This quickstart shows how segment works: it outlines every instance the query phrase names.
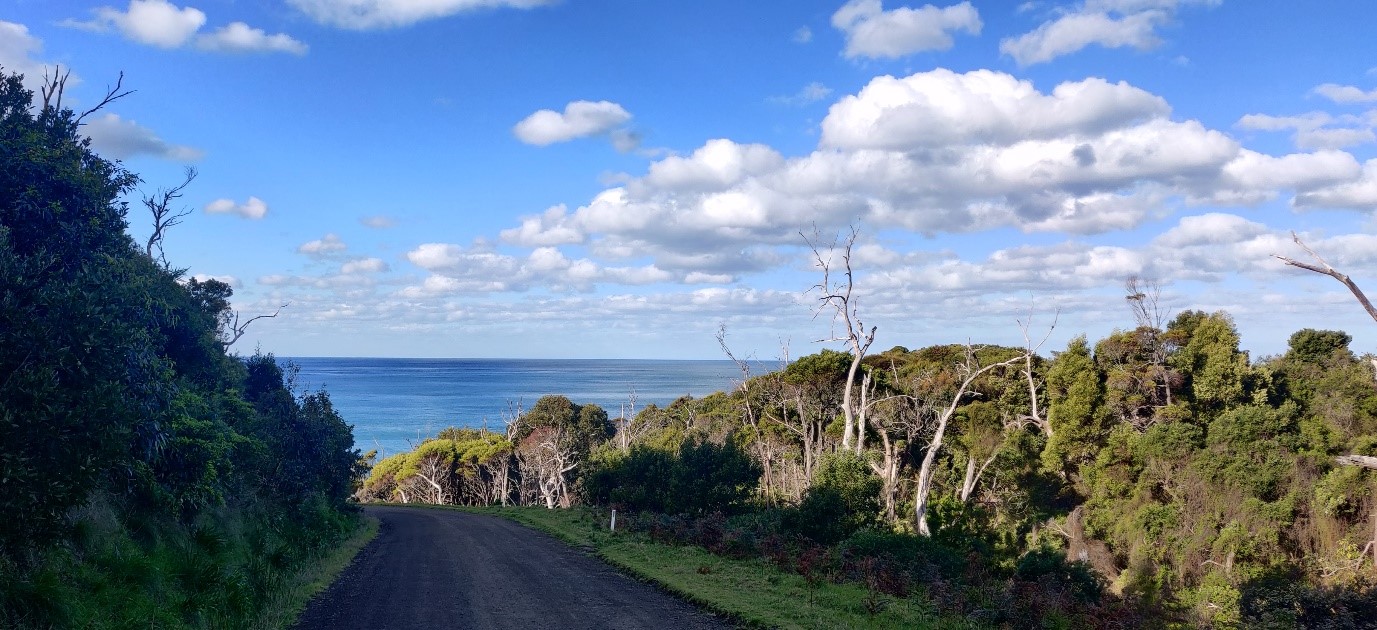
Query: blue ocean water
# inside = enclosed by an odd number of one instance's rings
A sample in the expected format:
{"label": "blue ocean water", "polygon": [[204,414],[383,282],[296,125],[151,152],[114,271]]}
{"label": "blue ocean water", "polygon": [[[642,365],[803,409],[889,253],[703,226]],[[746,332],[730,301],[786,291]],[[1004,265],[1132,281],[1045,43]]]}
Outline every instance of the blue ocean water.
{"label": "blue ocean water", "polygon": [[616,418],[634,388],[638,410],[652,403],[663,407],[682,396],[704,397],[714,392],[730,390],[741,374],[731,361],[467,359],[339,358],[286,358],[300,367],[297,384],[308,391],[324,389],[345,421],[354,426],[355,445],[362,451],[377,449],[382,457],[411,449],[411,445],[449,426],[490,428],[502,432],[509,403],[529,408],[541,395],[562,394],[578,404],[596,403]]}

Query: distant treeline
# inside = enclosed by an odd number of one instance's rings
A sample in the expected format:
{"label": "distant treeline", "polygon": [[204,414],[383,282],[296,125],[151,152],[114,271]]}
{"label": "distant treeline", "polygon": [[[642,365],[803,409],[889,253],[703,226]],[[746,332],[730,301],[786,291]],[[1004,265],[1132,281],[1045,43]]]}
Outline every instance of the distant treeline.
{"label": "distant treeline", "polygon": [[[359,493],[363,499],[471,504],[608,505],[642,513],[631,526],[734,554],[760,554],[796,570],[799,554],[833,558],[833,577],[890,585],[897,593],[926,584],[930,592],[957,592],[944,605],[968,613],[991,601],[996,623],[1018,626],[1061,616],[1094,626],[1152,624],[1358,627],[1377,618],[1377,471],[1340,461],[1339,455],[1377,456],[1377,385],[1372,364],[1351,352],[1344,332],[1306,329],[1291,336],[1286,354],[1250,361],[1228,314],[1188,311],[1114,333],[1092,345],[1082,336],[1048,358],[1021,347],[943,345],[914,350],[899,347],[865,357],[850,384],[856,433],[846,442],[845,391],[854,354],[828,350],[796,360],[778,372],[751,377],[733,391],[644,409],[630,419],[609,420],[602,409],[548,396],[510,423],[506,434],[450,429],[414,450],[377,462]],[[873,558],[862,571],[856,554]]]}
{"label": "distant treeline", "polygon": [[297,570],[357,526],[358,518],[346,505],[359,464],[351,432],[323,393],[299,393],[270,354],[242,358],[227,353],[233,317],[230,286],[215,280],[199,282],[162,261],[160,243],[136,244],[126,232],[128,206],[119,198],[134,191],[140,179],[122,166],[95,155],[81,134],[81,117],[61,106],[62,82],[50,80],[38,104],[16,74],[0,78],[0,625],[7,628],[248,627],[262,624]]}

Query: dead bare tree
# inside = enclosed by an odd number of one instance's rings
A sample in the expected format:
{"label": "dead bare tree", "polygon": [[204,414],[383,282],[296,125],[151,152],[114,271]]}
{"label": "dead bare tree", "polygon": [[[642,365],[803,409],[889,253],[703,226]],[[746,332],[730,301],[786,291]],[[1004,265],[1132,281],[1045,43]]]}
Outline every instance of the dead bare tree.
{"label": "dead bare tree", "polygon": [[186,166],[184,173],[184,179],[180,185],[167,189],[160,188],[154,195],[145,195],[142,201],[151,213],[153,227],[146,243],[146,255],[166,267],[168,266],[163,247],[163,241],[167,231],[172,227],[181,224],[183,218],[191,214],[191,209],[187,208],[173,209],[172,204],[183,196],[183,191],[199,174],[194,166]]}
{"label": "dead bare tree", "polygon": [[1032,422],[1048,438],[1052,438],[1053,430],[1050,421],[1039,405],[1038,388],[1033,368],[1033,358],[1051,336],[1059,320],[1060,308],[1054,311],[1053,320],[1046,333],[1036,346],[1032,345],[1029,331],[1033,321],[1033,316],[1030,312],[1027,321],[1018,320],[1025,342],[1024,365],[1021,369],[1029,389],[1030,409],[1028,414],[1017,418],[1018,423]]}
{"label": "dead bare tree", "polygon": [[[943,446],[946,431],[959,406],[979,377],[995,369],[1012,365],[1022,361],[1025,357],[1019,356],[981,366],[976,355],[976,348],[968,343],[966,347],[966,360],[955,367],[957,376],[960,380],[954,390],[942,391],[929,391],[927,396],[921,396],[925,406],[935,417],[936,428],[927,446],[919,470],[915,495],[915,514],[918,532],[924,536],[930,536],[931,532],[926,518],[937,454]],[[945,388],[934,387],[925,389],[938,390]]]}
{"label": "dead bare tree", "polygon": [[227,349],[240,339],[246,332],[249,325],[256,321],[261,319],[274,318],[280,314],[281,310],[289,306],[291,303],[284,303],[275,311],[271,314],[258,315],[240,323],[240,314],[236,311],[232,316],[228,316],[225,322],[226,326],[226,330],[222,333],[223,337],[221,343]]}
{"label": "dead bare tree", "polygon": [[[829,309],[833,311],[834,332],[831,338],[818,340],[819,343],[843,341],[849,345],[853,356],[843,393],[843,405],[844,422],[842,448],[860,453],[864,438],[860,435],[867,428],[857,422],[857,411],[852,401],[857,372],[868,349],[874,341],[877,327],[871,326],[868,331],[861,318],[854,294],[854,278],[852,264],[852,249],[859,234],[853,225],[841,249],[843,279],[834,283],[832,255],[838,249],[835,239],[825,256],[817,245],[804,234],[799,232],[813,252],[816,267],[822,271],[822,280],[809,290],[820,292],[820,303],[815,315]],[[845,327],[841,334],[836,334],[835,325],[839,322]]]}
{"label": "dead bare tree", "polygon": [[1125,281],[1125,298],[1132,310],[1139,335],[1147,335],[1146,342],[1152,362],[1149,372],[1153,382],[1154,390],[1160,390],[1160,400],[1163,406],[1172,405],[1171,383],[1172,377],[1166,362],[1170,351],[1162,338],[1168,316],[1161,304],[1162,287],[1160,281],[1154,278],[1144,278],[1132,274]]}
{"label": "dead bare tree", "polygon": [[637,392],[633,386],[628,393],[628,402],[621,404],[618,422],[618,427],[617,432],[621,450],[624,451],[628,450],[630,443],[635,441],[631,435],[636,414]]}
{"label": "dead bare tree", "polygon": [[[65,85],[70,77],[70,68],[64,71],[61,64],[54,66],[52,73],[45,67],[43,83],[40,87],[40,94],[42,111],[62,112]],[[122,91],[123,71],[118,76],[116,84],[112,87],[108,87],[104,96],[92,107],[75,116],[72,122],[76,125],[81,125],[87,116],[100,110],[116,100],[132,94],[133,90]]]}
{"label": "dead bare tree", "polygon": [[1294,231],[1291,234],[1294,242],[1314,258],[1318,264],[1310,264],[1277,254],[1273,254],[1273,257],[1290,266],[1332,277],[1347,287],[1370,316],[1377,322],[1377,310],[1356,283],[1347,275],[1335,269],[1313,250],[1302,241]]}
{"label": "dead bare tree", "polygon": [[529,470],[535,474],[539,493],[547,509],[553,509],[557,506],[567,508],[571,503],[568,486],[567,473],[579,466],[566,427],[539,427],[527,438],[525,446],[529,455],[525,461],[529,464]]}

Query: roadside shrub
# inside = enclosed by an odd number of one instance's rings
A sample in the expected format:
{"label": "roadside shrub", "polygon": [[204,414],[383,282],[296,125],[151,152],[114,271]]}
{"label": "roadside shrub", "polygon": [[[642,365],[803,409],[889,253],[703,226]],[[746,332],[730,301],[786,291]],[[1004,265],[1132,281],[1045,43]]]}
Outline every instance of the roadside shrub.
{"label": "roadside shrub", "polygon": [[594,458],[593,464],[583,478],[583,493],[594,503],[620,507],[627,510],[663,513],[704,515],[713,513],[736,514],[748,507],[761,473],[760,467],[747,452],[729,439],[721,445],[706,441],[688,440],[681,444],[677,453],[638,445],[626,453],[604,453]]}
{"label": "roadside shrub", "polygon": [[861,456],[850,453],[843,453],[823,458],[812,485],[798,506],[785,510],[782,521],[785,530],[821,544],[830,545],[841,541],[862,528],[876,523],[879,513],[878,497],[882,483]]}

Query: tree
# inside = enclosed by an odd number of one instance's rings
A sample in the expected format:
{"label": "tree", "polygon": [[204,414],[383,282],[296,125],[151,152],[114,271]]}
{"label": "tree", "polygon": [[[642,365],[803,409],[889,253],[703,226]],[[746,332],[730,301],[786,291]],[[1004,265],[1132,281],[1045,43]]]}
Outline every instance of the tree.
{"label": "tree", "polygon": [[1044,468],[1076,478],[1080,467],[1094,460],[1107,434],[1103,418],[1104,380],[1093,359],[1085,336],[1081,335],[1071,340],[1065,350],[1056,356],[1047,374],[1048,421],[1053,427],[1042,455]]}
{"label": "tree", "polygon": [[109,471],[137,452],[145,464],[155,456],[166,439],[152,414],[140,413],[139,403],[160,411],[171,400],[167,390],[140,387],[130,374],[165,370],[148,326],[153,314],[143,309],[146,294],[137,289],[138,283],[158,281],[153,269],[133,258],[134,244],[125,233],[125,205],[118,200],[136,184],[138,178],[117,163],[104,160],[90,150],[89,141],[79,135],[79,116],[61,106],[61,83],[45,85],[45,104],[35,112],[32,93],[24,88],[19,74],[0,77],[0,510],[9,516],[0,525],[0,550],[49,539],[61,532],[62,515],[104,482]]}
{"label": "tree", "polygon": [[843,326],[842,332],[820,342],[845,341],[851,349],[852,359],[847,374],[843,396],[842,409],[844,416],[842,447],[859,453],[864,451],[865,420],[863,416],[857,421],[857,410],[852,401],[856,377],[865,354],[874,340],[877,328],[872,325],[868,331],[860,316],[857,302],[853,294],[855,286],[851,259],[853,246],[858,236],[857,230],[853,226],[842,247],[841,256],[843,279],[834,283],[832,256],[836,248],[835,241],[826,256],[810,241],[804,236],[814,255],[815,264],[822,272],[822,280],[811,289],[820,292],[820,310],[830,309],[834,311],[833,324],[840,322]]}
{"label": "tree", "polygon": [[1303,242],[1293,230],[1292,237],[1294,242],[1314,258],[1317,264],[1306,263],[1274,253],[1273,257],[1290,266],[1332,277],[1348,288],[1355,298],[1370,316],[1377,322],[1377,307],[1374,307],[1365,294],[1351,278],[1333,267]]}
{"label": "tree", "polygon": [[549,509],[558,504],[567,508],[572,502],[570,491],[573,480],[568,475],[585,461],[594,447],[610,438],[615,430],[605,411],[598,404],[578,405],[563,396],[548,395],[541,398],[520,417],[514,435],[518,447],[517,452],[523,471],[531,471],[534,488]]}
{"label": "tree", "polygon": [[956,412],[980,377],[994,370],[1005,368],[1021,361],[1023,356],[1017,356],[1000,361],[982,362],[974,346],[968,345],[964,347],[965,359],[948,370],[925,374],[916,379],[914,385],[915,397],[922,401],[922,413],[931,417],[935,427],[920,464],[915,488],[914,509],[917,531],[924,536],[931,536],[927,515],[937,454],[943,446],[947,429]]}
{"label": "tree", "polygon": [[142,202],[150,212],[152,220],[152,230],[146,242],[145,253],[149,258],[157,261],[165,267],[168,265],[162,244],[168,229],[180,224],[183,219],[191,213],[190,209],[174,209],[171,204],[181,198],[184,190],[196,178],[198,173],[195,167],[187,166],[184,172],[184,178],[181,184],[167,189],[159,189],[154,195],[144,195]]}

